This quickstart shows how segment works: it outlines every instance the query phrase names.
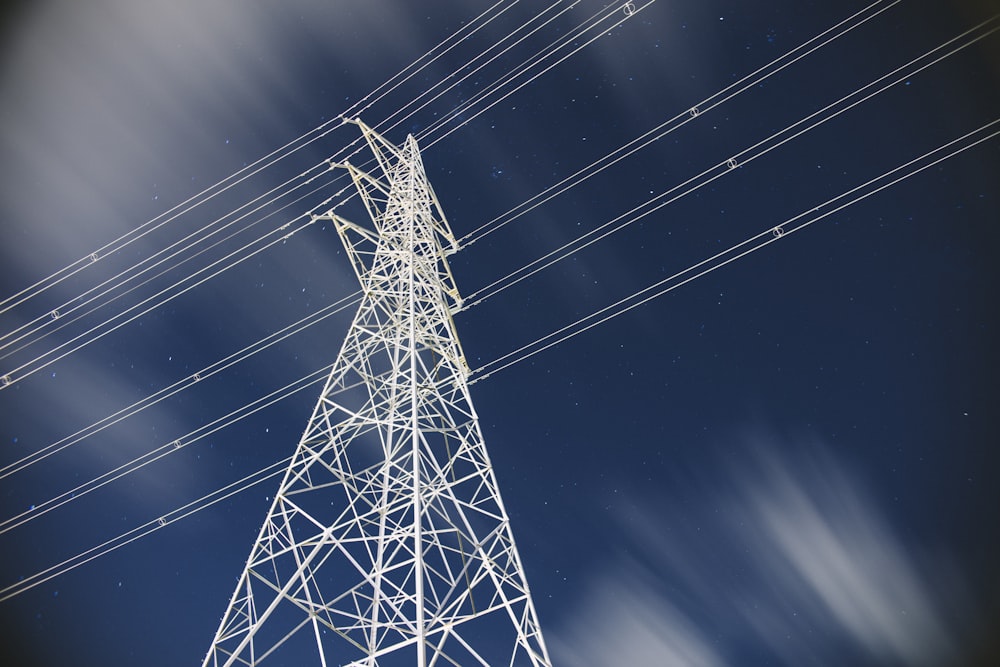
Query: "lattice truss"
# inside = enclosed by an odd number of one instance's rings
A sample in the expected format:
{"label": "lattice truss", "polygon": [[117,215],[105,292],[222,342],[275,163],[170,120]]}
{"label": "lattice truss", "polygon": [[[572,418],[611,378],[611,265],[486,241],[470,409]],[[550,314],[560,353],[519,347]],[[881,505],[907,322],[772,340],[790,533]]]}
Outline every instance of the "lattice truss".
{"label": "lattice truss", "polygon": [[372,219],[372,230],[330,212],[323,216],[335,224],[363,289],[363,298],[325,387],[278,491],[207,656],[204,666],[275,664],[362,665],[551,665],[467,385],[468,369],[451,316],[461,303],[446,258],[458,247],[425,174],[416,140],[410,135],[402,147],[393,146],[358,120],[359,125],[375,157],[376,170],[368,173],[345,163]]}

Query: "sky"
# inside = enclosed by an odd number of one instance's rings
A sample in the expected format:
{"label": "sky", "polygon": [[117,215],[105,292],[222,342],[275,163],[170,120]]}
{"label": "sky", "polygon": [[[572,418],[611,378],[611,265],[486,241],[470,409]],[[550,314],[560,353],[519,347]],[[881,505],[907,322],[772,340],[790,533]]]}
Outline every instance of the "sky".
{"label": "sky", "polygon": [[[648,146],[481,237],[450,258],[458,288],[466,296],[649,201],[670,203],[456,315],[455,324],[474,370],[758,234],[775,242],[478,381],[470,387],[554,665],[988,665],[1000,657],[1000,501],[995,406],[999,368],[997,307],[1000,141],[995,124],[961,152],[779,239],[769,230],[831,210],[834,198],[1000,118],[1000,37],[995,20],[966,38],[978,40],[920,71],[903,70],[882,93],[820,111],[1000,13],[996,2],[876,2],[852,30],[721,102],[718,93],[869,6],[870,2],[637,0],[631,17],[614,4],[609,24],[572,41],[576,54],[547,59],[501,98],[492,83],[607,5],[591,1],[553,3],[547,23],[475,72],[469,64],[547,6],[503,1],[479,23],[488,1],[244,2],[48,0],[10,5],[0,24],[0,299],[14,295],[70,265],[81,270],[0,313],[0,373],[11,380],[0,391],[0,595],[1,663],[24,665],[200,664],[278,483],[274,478],[181,519],[173,511],[292,454],[320,389],[314,385],[196,440],[188,434],[334,361],[350,320],[350,308],[219,372],[205,373],[214,363],[355,292],[357,282],[332,228],[303,218],[343,186],[323,162],[358,141],[358,129],[337,119],[354,112],[396,144],[416,134],[427,173],[455,234],[462,239],[619,147],[672,119],[669,132]],[[17,583],[163,516],[165,526],[26,590]],[[309,144],[194,206],[176,206],[305,134]],[[385,95],[369,94],[465,25],[481,28]],[[155,449],[169,455],[48,511],[47,502]],[[185,389],[85,437],[94,424],[180,381]],[[170,247],[174,257],[121,288],[116,275]],[[277,241],[216,276],[198,282],[266,233]],[[275,204],[260,196],[301,174],[310,182]],[[113,242],[151,220],[162,223],[124,246]],[[795,136],[785,129],[818,112],[822,123]],[[405,106],[442,80],[459,87]],[[226,230],[189,248],[187,242],[226,223]],[[361,222],[364,213],[352,203],[343,213]]]}

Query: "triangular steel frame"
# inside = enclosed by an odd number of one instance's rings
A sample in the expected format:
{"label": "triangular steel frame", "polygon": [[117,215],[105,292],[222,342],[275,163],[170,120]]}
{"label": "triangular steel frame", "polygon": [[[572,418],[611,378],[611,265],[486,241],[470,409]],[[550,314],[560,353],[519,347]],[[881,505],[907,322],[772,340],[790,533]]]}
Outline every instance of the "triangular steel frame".
{"label": "triangular steel frame", "polygon": [[372,174],[345,163],[371,218],[373,229],[358,225],[330,212],[318,217],[331,220],[340,235],[362,287],[362,301],[292,461],[282,481],[204,662],[205,667],[284,664],[331,666],[551,665],[467,384],[469,370],[451,317],[462,305],[446,258],[458,246],[425,174],[416,140],[410,135],[402,147],[394,146],[360,121],[352,120],[361,130],[379,168]]}

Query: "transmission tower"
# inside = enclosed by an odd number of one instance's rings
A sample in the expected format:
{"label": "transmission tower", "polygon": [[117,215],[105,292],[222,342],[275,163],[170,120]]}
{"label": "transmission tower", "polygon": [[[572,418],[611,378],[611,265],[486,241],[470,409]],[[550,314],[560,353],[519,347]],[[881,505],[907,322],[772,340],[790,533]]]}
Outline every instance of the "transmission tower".
{"label": "transmission tower", "polygon": [[349,121],[359,125],[378,166],[371,174],[345,163],[374,225],[372,230],[330,212],[318,217],[331,220],[341,237],[362,287],[362,300],[326,384],[269,511],[206,658],[204,666],[304,664],[396,667],[447,665],[551,665],[467,384],[468,369],[451,316],[461,304],[446,257],[458,247],[426,176],[415,139],[410,135],[402,147],[393,146],[360,121]]}

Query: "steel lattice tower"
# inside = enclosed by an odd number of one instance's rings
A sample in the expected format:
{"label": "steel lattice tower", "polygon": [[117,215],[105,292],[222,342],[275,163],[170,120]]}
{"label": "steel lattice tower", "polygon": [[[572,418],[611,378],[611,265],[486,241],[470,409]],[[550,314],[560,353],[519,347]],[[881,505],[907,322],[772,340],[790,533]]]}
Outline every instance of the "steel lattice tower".
{"label": "steel lattice tower", "polygon": [[290,465],[282,481],[203,665],[303,664],[301,655],[312,655],[316,665],[420,666],[443,665],[551,665],[467,384],[468,369],[451,316],[461,303],[446,258],[458,247],[424,172],[417,143],[412,135],[398,148],[358,121],[376,160],[378,169],[369,174],[345,163],[372,219],[374,230],[352,223],[331,212],[319,217],[330,219],[337,228],[363,289],[360,306]]}

